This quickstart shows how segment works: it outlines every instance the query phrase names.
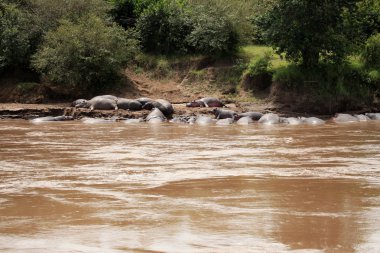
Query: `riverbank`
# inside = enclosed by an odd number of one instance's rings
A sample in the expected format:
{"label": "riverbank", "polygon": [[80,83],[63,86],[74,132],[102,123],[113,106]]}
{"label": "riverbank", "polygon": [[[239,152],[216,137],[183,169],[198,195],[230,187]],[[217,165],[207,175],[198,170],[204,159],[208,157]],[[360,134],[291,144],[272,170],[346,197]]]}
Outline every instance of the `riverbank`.
{"label": "riverbank", "polygon": [[[145,118],[149,114],[149,110],[134,111],[124,110],[120,109],[116,111],[112,110],[93,110],[82,108],[74,108],[70,106],[70,103],[59,103],[37,104],[7,103],[0,103],[0,119],[23,119],[28,120],[40,117],[51,116],[71,116],[75,119],[80,119],[85,117],[96,118],[108,118],[115,117],[127,119]],[[286,110],[286,107],[279,107],[271,103],[258,103],[237,102],[233,103],[228,103],[226,109],[234,111],[238,113],[253,111],[264,113],[276,113],[284,117],[308,117],[315,116],[319,118],[326,119],[331,118],[333,114],[321,114],[299,113]],[[212,110],[214,108],[187,108],[185,103],[173,103],[174,111],[173,117],[186,117],[204,115],[213,115]],[[349,111],[350,114],[362,114],[368,111]]]}

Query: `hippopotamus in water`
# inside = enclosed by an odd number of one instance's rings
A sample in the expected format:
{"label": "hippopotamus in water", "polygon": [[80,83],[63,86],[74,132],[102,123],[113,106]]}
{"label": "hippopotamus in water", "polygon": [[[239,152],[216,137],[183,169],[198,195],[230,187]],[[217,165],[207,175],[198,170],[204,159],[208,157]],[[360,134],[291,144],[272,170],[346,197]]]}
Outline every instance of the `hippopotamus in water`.
{"label": "hippopotamus in water", "polygon": [[244,112],[246,113],[241,113],[236,116],[235,120],[238,120],[243,117],[250,117],[252,120],[257,121],[263,116],[263,114],[259,112]]}
{"label": "hippopotamus in water", "polygon": [[225,110],[217,108],[215,110],[214,108],[212,112],[214,113],[214,114],[217,120],[218,119],[223,119],[230,118],[234,119],[237,115],[236,112],[229,110]]}
{"label": "hippopotamus in water", "polygon": [[139,101],[132,99],[122,98],[118,98],[117,101],[117,105],[118,109],[131,110],[140,110],[142,109],[142,105]]}
{"label": "hippopotamus in water", "polygon": [[290,125],[299,125],[304,123],[302,119],[301,118],[289,117],[290,118],[286,118],[282,121],[284,121],[284,123],[286,123]]}
{"label": "hippopotamus in water", "polygon": [[199,125],[208,125],[214,123],[214,120],[209,117],[205,116],[200,116],[196,119],[195,123]]}
{"label": "hippopotamus in water", "polygon": [[332,119],[337,123],[345,123],[354,122],[358,122],[359,120],[358,118],[353,116],[349,114],[338,114]]}
{"label": "hippopotamus in water", "polygon": [[247,125],[253,123],[254,121],[251,117],[247,116],[243,117],[240,117],[242,118],[238,119],[236,123],[239,125]]}
{"label": "hippopotamus in water", "polygon": [[139,123],[145,121],[141,118],[136,118],[138,119],[127,119],[123,121],[125,124],[134,124]]}
{"label": "hippopotamus in water", "polygon": [[216,124],[219,125],[230,125],[234,123],[234,119],[232,118],[224,118],[226,119],[221,119],[217,120]]}
{"label": "hippopotamus in water", "polygon": [[34,123],[47,122],[58,121],[66,121],[73,120],[75,119],[71,116],[47,116],[45,117],[41,117],[30,120]]}
{"label": "hippopotamus in water", "polygon": [[258,122],[262,124],[264,124],[269,125],[282,123],[282,119],[276,114],[272,113],[267,113],[269,114],[264,114],[259,120]]}
{"label": "hippopotamus in water", "polygon": [[162,112],[157,108],[154,108],[148,115],[145,120],[150,123],[160,123],[165,121],[166,119],[166,118]]}
{"label": "hippopotamus in water", "polygon": [[186,104],[187,107],[223,107],[224,105],[219,99],[210,97],[207,97],[199,99]]}
{"label": "hippopotamus in water", "polygon": [[170,117],[174,112],[173,106],[172,105],[169,101],[162,99],[156,99],[158,100],[148,102],[143,105],[143,109],[145,109],[150,110],[154,108],[158,108],[165,116],[169,116]]}
{"label": "hippopotamus in water", "polygon": [[356,117],[359,121],[363,122],[364,121],[369,121],[370,119],[368,116],[361,114],[357,115],[354,115],[354,117]]}
{"label": "hippopotamus in water", "polygon": [[365,115],[367,116],[372,120],[380,120],[380,113],[366,113]]}
{"label": "hippopotamus in water", "polygon": [[325,124],[325,121],[315,117],[302,117],[301,119],[305,124],[312,125],[318,125]]}

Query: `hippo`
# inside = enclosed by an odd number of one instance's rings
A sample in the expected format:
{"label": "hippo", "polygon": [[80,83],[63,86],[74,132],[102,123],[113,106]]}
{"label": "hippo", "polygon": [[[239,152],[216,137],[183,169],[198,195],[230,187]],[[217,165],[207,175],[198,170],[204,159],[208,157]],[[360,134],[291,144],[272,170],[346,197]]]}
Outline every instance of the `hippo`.
{"label": "hippo", "polygon": [[90,110],[116,110],[118,109],[117,104],[117,100],[107,99],[109,98],[103,98],[99,96],[97,97],[95,97],[88,101],[88,102],[90,105]]}
{"label": "hippo", "polygon": [[108,123],[112,123],[117,121],[116,117],[108,118],[109,119],[101,118],[92,118],[84,117],[86,118],[82,118],[82,122],[86,124],[93,124]]}
{"label": "hippo", "polygon": [[219,125],[230,125],[234,123],[234,119],[232,118],[224,118],[226,119],[221,119],[217,120],[216,124]]}
{"label": "hippo", "polygon": [[214,123],[214,120],[209,117],[205,116],[200,116],[196,119],[195,123],[199,125],[208,125]]}
{"label": "hippo", "polygon": [[290,125],[299,125],[304,123],[302,119],[301,118],[289,117],[290,118],[286,118],[282,121],[284,121],[284,123],[286,123]]}
{"label": "hippo", "polygon": [[146,97],[142,97],[137,99],[135,99],[143,105],[147,104],[146,103],[154,101],[155,100]]}
{"label": "hippo", "polygon": [[92,110],[98,109],[101,110],[113,110],[113,109],[117,110],[117,97],[110,95],[103,95],[94,97],[90,100],[80,99],[76,100],[71,104],[73,105],[77,108],[89,108]]}
{"label": "hippo", "polygon": [[86,99],[78,99],[76,100],[71,103],[71,107],[82,108],[89,108],[91,106]]}
{"label": "hippo", "polygon": [[349,114],[338,114],[332,119],[337,123],[345,123],[354,122],[358,122],[359,120],[358,118],[353,116]]}
{"label": "hippo", "polygon": [[224,107],[224,105],[219,99],[210,97],[207,97],[199,99],[186,104],[187,107]]}
{"label": "hippo", "polygon": [[214,114],[217,120],[218,119],[223,119],[230,118],[234,119],[236,116],[237,115],[236,112],[229,110],[224,110],[217,108],[215,110],[214,108],[212,112],[214,113]]}
{"label": "hippo", "polygon": [[187,123],[192,124],[194,124],[196,122],[197,118],[195,116],[191,116],[187,121]]}
{"label": "hippo", "polygon": [[254,121],[251,117],[247,116],[243,117],[240,117],[242,118],[238,119],[236,123],[239,125],[247,125],[253,123]]}
{"label": "hippo", "polygon": [[276,114],[272,113],[267,113],[269,114],[264,114],[259,120],[258,122],[262,124],[264,124],[269,125],[282,123],[282,119]]}
{"label": "hippo", "polygon": [[71,116],[48,116],[44,117],[40,117],[30,120],[34,123],[46,122],[59,121],[66,121],[73,120],[75,119]]}
{"label": "hippo", "polygon": [[309,125],[318,125],[325,124],[325,121],[315,117],[301,117],[302,122]]}
{"label": "hippo", "polygon": [[145,121],[141,118],[136,118],[138,119],[127,119],[123,121],[125,124],[134,124],[139,123]]}
{"label": "hippo", "polygon": [[173,106],[172,105],[169,101],[162,99],[156,99],[158,100],[148,102],[143,105],[143,109],[145,109],[150,110],[154,108],[158,108],[165,116],[169,116],[170,117],[174,112]]}
{"label": "hippo", "polygon": [[148,115],[145,120],[150,123],[160,123],[165,121],[166,119],[166,118],[162,112],[157,108],[154,108]]}
{"label": "hippo", "polygon": [[257,121],[263,116],[263,114],[259,112],[244,112],[246,113],[241,113],[237,115],[235,119],[238,120],[243,117],[250,117],[252,120]]}
{"label": "hippo", "polygon": [[135,111],[140,110],[142,109],[142,105],[139,101],[132,99],[122,98],[118,98],[117,101],[117,105],[118,109],[130,110]]}
{"label": "hippo", "polygon": [[370,119],[368,116],[361,114],[357,115],[354,115],[354,117],[356,117],[359,121],[363,122],[364,121],[369,121]]}
{"label": "hippo", "polygon": [[187,123],[187,120],[183,117],[176,117],[172,119],[168,122],[173,123]]}
{"label": "hippo", "polygon": [[380,113],[366,113],[365,115],[367,116],[372,120],[380,120]]}

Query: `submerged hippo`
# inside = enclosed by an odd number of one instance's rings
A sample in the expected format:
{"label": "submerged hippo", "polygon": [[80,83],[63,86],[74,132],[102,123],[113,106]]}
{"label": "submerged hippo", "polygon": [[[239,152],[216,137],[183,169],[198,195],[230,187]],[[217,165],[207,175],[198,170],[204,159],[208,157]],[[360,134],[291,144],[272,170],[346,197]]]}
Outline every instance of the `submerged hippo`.
{"label": "submerged hippo", "polygon": [[367,116],[372,120],[380,120],[380,113],[366,113],[365,115]]}
{"label": "submerged hippo", "polygon": [[284,123],[286,123],[290,125],[299,125],[304,123],[304,122],[301,118],[289,117],[290,118],[286,118],[282,121],[284,121]]}
{"label": "submerged hippo", "polygon": [[118,109],[131,110],[133,111],[142,110],[142,105],[139,101],[132,99],[122,98],[118,98],[117,101],[117,105]]}
{"label": "submerged hippo", "polygon": [[230,125],[234,123],[234,119],[232,118],[224,118],[226,119],[221,119],[217,120],[216,124],[219,125]]}
{"label": "submerged hippo", "polygon": [[358,118],[349,114],[337,114],[333,119],[334,122],[339,123],[343,123],[358,122],[359,120]]}
{"label": "submerged hippo", "polygon": [[213,124],[214,122],[214,120],[209,117],[205,116],[200,116],[196,119],[195,123],[199,125],[206,125]]}
{"label": "submerged hippo", "polygon": [[263,116],[263,114],[259,112],[244,112],[246,113],[241,113],[237,115],[235,119],[238,120],[243,117],[250,117],[252,120],[257,121]]}
{"label": "submerged hippo", "polygon": [[316,117],[303,117],[301,118],[303,122],[304,123],[310,125],[318,125],[325,124],[325,121]]}
{"label": "submerged hippo", "polygon": [[242,118],[238,119],[236,123],[239,125],[247,125],[253,123],[254,121],[251,117],[247,116],[243,117],[240,117]]}
{"label": "submerged hippo", "polygon": [[68,121],[73,120],[75,119],[71,116],[47,116],[45,117],[41,117],[30,120],[34,123],[47,122],[58,121]]}
{"label": "submerged hippo", "polygon": [[369,121],[370,119],[368,116],[361,114],[357,115],[354,115],[354,117],[356,117],[359,121],[363,122],[364,121]]}
{"label": "submerged hippo", "polygon": [[262,124],[269,125],[282,123],[282,121],[280,117],[276,114],[272,113],[267,113],[269,114],[264,114],[259,120],[258,122]]}
{"label": "submerged hippo", "polygon": [[223,119],[230,118],[234,119],[237,115],[236,112],[229,110],[225,110],[217,108],[212,111],[216,118],[217,119]]}
{"label": "submerged hippo", "polygon": [[145,120],[150,123],[160,123],[165,121],[166,119],[165,115],[157,108],[154,108],[147,116]]}
{"label": "submerged hippo", "polygon": [[150,110],[154,108],[158,108],[165,116],[169,116],[170,117],[174,112],[174,110],[172,104],[168,101],[163,99],[159,99],[152,101],[148,102],[143,105],[143,109],[145,109]]}
{"label": "submerged hippo", "polygon": [[187,107],[223,107],[224,105],[219,99],[210,97],[207,97],[199,99],[186,104]]}
{"label": "submerged hippo", "polygon": [[123,121],[125,124],[135,124],[140,123],[144,121],[142,118],[139,118],[135,119],[127,119]]}

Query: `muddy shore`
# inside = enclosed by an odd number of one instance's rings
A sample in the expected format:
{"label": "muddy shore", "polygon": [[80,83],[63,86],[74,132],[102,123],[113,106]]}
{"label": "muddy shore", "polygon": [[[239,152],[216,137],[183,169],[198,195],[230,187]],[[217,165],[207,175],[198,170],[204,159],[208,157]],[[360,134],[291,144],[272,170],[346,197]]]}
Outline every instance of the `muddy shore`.
{"label": "muddy shore", "polygon": [[[70,107],[70,103],[33,104],[7,103],[2,103],[0,106],[0,119],[23,119],[27,120],[39,117],[50,116],[59,116],[63,115],[68,116],[72,116],[76,119],[80,119],[84,117],[97,118],[109,118],[113,117],[126,118],[145,118],[150,112],[146,110],[137,111],[121,110],[114,111],[112,110],[92,110],[82,108],[78,109]],[[283,116],[317,116],[321,118],[328,118],[333,115],[312,115],[305,113],[288,112],[270,104],[238,103],[227,104],[227,109],[232,110],[238,113],[250,111],[255,111],[263,113],[275,112]],[[185,103],[178,103],[173,105],[175,112],[173,117],[179,116],[184,117],[212,114],[212,108],[190,108],[186,107]],[[359,114],[364,112],[355,112]]]}

